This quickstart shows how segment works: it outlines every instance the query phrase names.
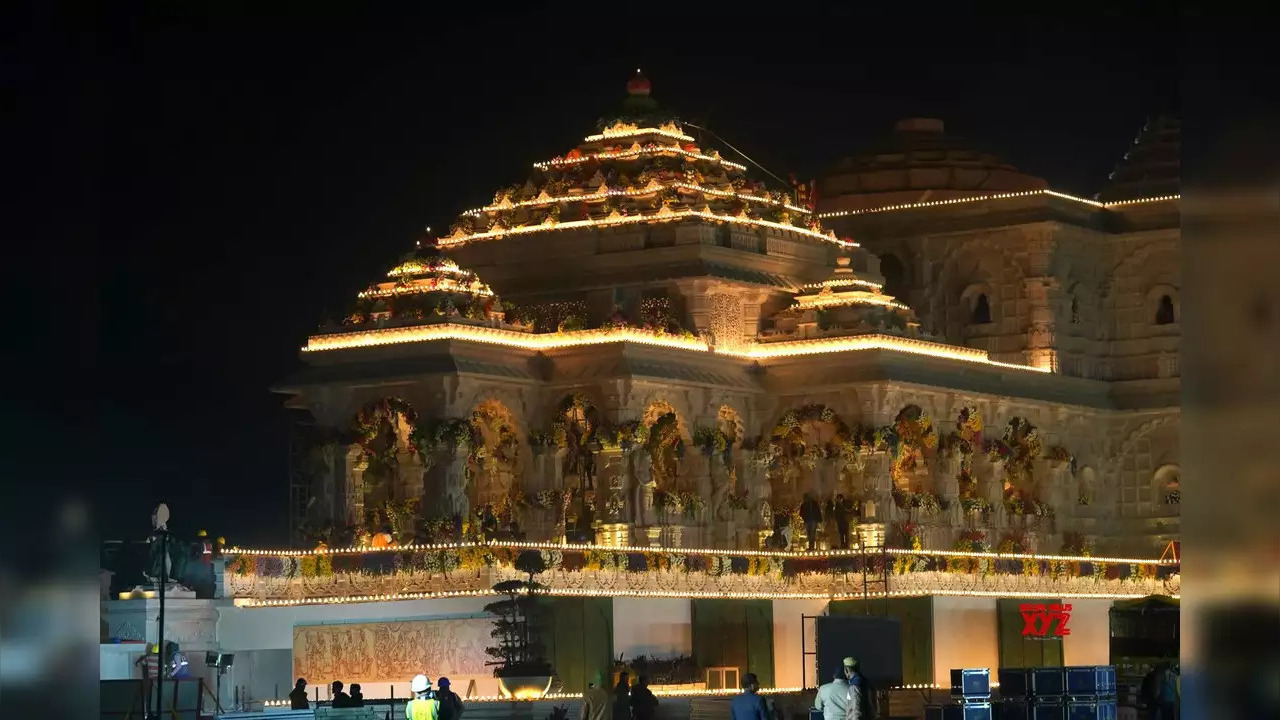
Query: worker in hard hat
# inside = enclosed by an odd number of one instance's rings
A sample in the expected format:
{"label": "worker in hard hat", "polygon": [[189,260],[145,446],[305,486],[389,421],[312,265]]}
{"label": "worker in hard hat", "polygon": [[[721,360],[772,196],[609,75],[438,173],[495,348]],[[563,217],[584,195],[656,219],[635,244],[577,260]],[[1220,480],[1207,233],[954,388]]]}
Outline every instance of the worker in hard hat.
{"label": "worker in hard hat", "polygon": [[147,647],[147,652],[139,657],[135,662],[135,666],[140,666],[144,680],[151,681],[157,680],[161,678],[161,662],[158,644],[152,644]]}
{"label": "worker in hard hat", "polygon": [[412,678],[411,689],[415,697],[406,704],[406,720],[438,720],[440,706],[431,689],[431,681],[427,676],[420,674]]}

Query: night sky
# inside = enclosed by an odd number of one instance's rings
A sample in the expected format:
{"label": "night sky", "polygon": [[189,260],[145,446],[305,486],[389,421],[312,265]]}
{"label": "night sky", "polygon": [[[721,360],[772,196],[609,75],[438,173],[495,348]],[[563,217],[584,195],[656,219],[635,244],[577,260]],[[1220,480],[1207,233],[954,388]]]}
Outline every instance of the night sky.
{"label": "night sky", "polygon": [[620,105],[632,70],[642,67],[660,104],[714,131],[776,174],[811,177],[839,158],[886,136],[897,118],[942,117],[950,131],[1075,195],[1093,195],[1150,114],[1177,108],[1178,59],[1173,20],[1148,13],[1108,18],[1082,11],[1079,24],[936,15],[924,4],[913,17],[793,15],[805,6],[780,3],[703,14],[682,12],[684,4],[650,3],[577,6],[569,3],[513,14],[419,12],[395,16],[315,10],[254,16],[230,11],[137,10],[106,19],[98,41],[98,209],[100,309],[95,360],[105,393],[97,426],[100,508],[97,518],[105,538],[142,537],[154,502],[167,501],[179,532],[204,527],[236,544],[283,544],[287,536],[288,417],[269,388],[298,369],[298,349],[323,318],[342,314],[357,293],[408,249],[426,224],[445,231],[460,211],[488,202],[498,187],[525,180],[533,162],[563,154]]}

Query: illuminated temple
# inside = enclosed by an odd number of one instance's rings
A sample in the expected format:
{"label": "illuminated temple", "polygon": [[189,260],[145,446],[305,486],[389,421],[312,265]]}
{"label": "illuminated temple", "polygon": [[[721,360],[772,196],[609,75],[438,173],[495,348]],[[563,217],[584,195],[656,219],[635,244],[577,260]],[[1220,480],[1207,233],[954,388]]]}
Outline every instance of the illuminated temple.
{"label": "illuminated temple", "polygon": [[[499,692],[485,653],[494,583],[523,576],[512,566],[520,551],[541,550],[552,611],[546,646],[562,694],[580,693],[593,670],[636,658],[691,658],[692,676],[667,678],[671,691],[700,692],[750,670],[769,688],[814,686],[805,615],[883,612],[903,620],[905,684],[946,683],[950,667],[1108,663],[1108,612],[1116,600],[1179,594],[1177,561],[1161,555],[1178,538],[1179,238],[1175,126],[1166,121],[1143,132],[1097,200],[1069,196],[948,134],[940,120],[908,120],[863,155],[842,159],[811,186],[773,187],[650,100],[647,80],[635,78],[623,110],[562,156],[546,160],[437,236],[428,236],[355,300],[350,314],[306,339],[302,372],[277,388],[311,423],[294,466],[292,550],[231,550],[220,564],[218,600],[191,608],[192,626],[217,625],[190,645],[237,653],[235,686],[257,701],[284,698],[295,676],[362,683],[369,697],[424,671],[486,696]],[[1071,634],[1048,642],[1020,638],[1017,604],[1028,597],[1074,605]],[[806,497],[822,512],[815,524],[801,516]],[[113,611],[141,628],[145,609]]]}

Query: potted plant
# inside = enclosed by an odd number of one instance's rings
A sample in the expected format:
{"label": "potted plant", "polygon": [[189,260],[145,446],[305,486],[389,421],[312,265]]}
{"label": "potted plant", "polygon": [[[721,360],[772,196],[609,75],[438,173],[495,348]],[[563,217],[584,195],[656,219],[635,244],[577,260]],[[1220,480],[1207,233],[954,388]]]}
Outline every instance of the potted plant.
{"label": "potted plant", "polygon": [[554,675],[553,669],[545,657],[541,636],[542,629],[538,594],[546,588],[535,581],[535,576],[546,570],[546,563],[539,550],[527,550],[518,555],[513,566],[529,576],[527,580],[508,580],[494,585],[492,589],[508,598],[485,605],[485,610],[495,616],[492,636],[496,642],[496,646],[486,647],[486,653],[497,660],[488,664],[496,666],[493,675],[498,679],[502,696],[514,699],[539,699],[548,692]]}

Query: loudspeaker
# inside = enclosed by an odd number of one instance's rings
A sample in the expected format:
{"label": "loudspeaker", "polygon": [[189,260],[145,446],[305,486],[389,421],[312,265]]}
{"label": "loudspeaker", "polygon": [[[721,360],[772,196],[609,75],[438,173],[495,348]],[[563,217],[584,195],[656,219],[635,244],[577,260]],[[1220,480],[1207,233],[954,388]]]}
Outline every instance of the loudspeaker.
{"label": "loudspeaker", "polygon": [[1031,668],[1031,695],[1038,697],[1057,697],[1065,695],[1066,685],[1064,668],[1058,667]]}
{"label": "loudspeaker", "polygon": [[947,705],[942,708],[942,720],[992,720],[992,707],[990,702],[978,702],[976,703],[968,703]]}
{"label": "loudspeaker", "polygon": [[1111,694],[1115,692],[1115,666],[1080,666],[1066,668],[1066,694],[1070,696],[1098,696]]}
{"label": "loudspeaker", "polygon": [[997,674],[999,685],[999,691],[1002,698],[1024,698],[1029,696],[1031,687],[1030,670],[1023,668],[999,668]]}
{"label": "loudspeaker", "polygon": [[1067,720],[1117,720],[1118,714],[1118,704],[1115,698],[1074,698],[1067,702]]}
{"label": "loudspeaker", "polygon": [[953,698],[965,697],[970,698],[989,698],[991,693],[990,680],[990,670],[986,668],[976,668],[972,669],[951,669],[950,673],[951,679],[951,688],[950,693]]}
{"label": "loudspeaker", "polygon": [[1061,702],[1043,703],[1036,703],[1026,699],[1013,699],[1001,701],[1001,720],[1066,720],[1067,716],[1066,706]]}

